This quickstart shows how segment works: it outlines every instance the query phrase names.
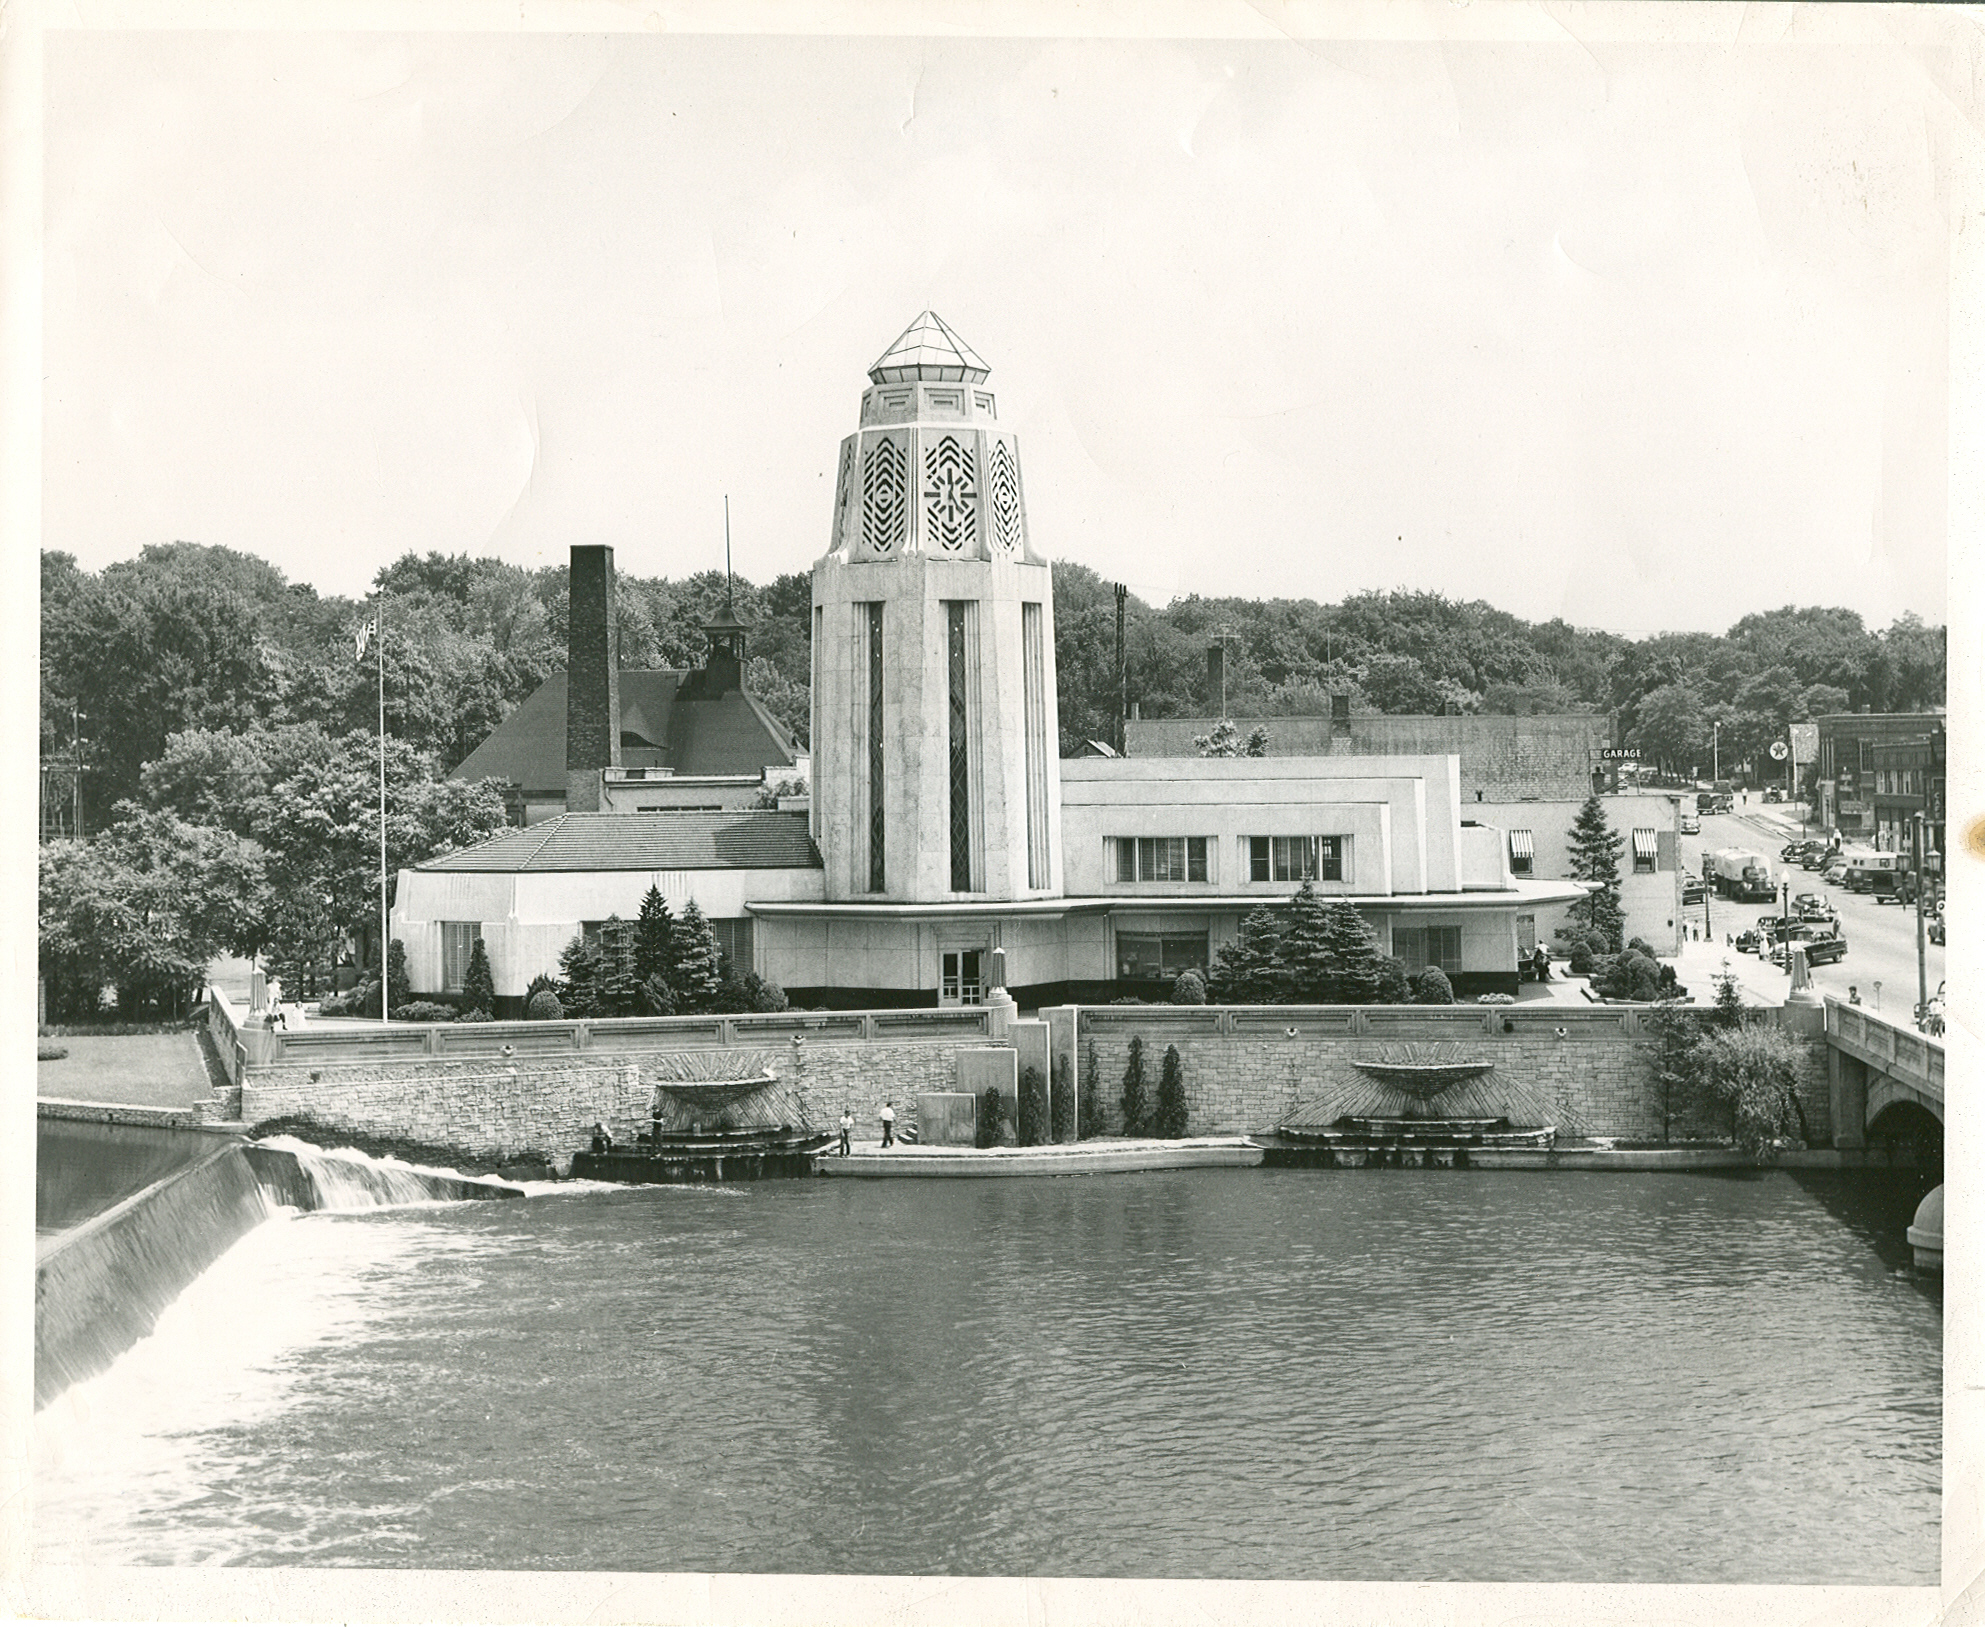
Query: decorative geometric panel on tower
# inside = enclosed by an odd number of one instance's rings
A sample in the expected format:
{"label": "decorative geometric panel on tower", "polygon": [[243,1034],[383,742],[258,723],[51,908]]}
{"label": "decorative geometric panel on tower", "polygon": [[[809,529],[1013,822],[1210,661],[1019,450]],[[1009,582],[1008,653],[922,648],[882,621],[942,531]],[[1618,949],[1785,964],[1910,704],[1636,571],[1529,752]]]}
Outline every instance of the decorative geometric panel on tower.
{"label": "decorative geometric panel on tower", "polygon": [[1003,551],[1012,552],[1020,545],[1021,509],[1018,481],[1012,457],[1005,442],[995,440],[989,457],[988,486],[992,525],[992,541]]}
{"label": "decorative geometric panel on tower", "polygon": [[977,507],[978,495],[975,460],[969,446],[947,434],[925,450],[925,483],[926,520],[930,536],[942,551],[955,553],[970,547],[977,540]]}
{"label": "decorative geometric panel on tower", "polygon": [[895,553],[904,543],[907,530],[907,459],[903,445],[892,439],[878,437],[870,443],[863,462],[863,542],[868,549],[879,554]]}

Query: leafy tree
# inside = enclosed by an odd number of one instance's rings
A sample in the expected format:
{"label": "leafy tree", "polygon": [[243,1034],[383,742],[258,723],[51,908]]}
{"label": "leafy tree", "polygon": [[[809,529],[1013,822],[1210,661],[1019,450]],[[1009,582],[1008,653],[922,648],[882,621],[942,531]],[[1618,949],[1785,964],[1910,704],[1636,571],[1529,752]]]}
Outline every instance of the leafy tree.
{"label": "leafy tree", "polygon": [[1217,951],[1208,984],[1209,995],[1217,1002],[1231,1004],[1271,1004],[1282,998],[1287,982],[1279,951],[1280,927],[1273,910],[1263,903],[1242,919],[1236,936]]}
{"label": "leafy tree", "polygon": [[1647,693],[1640,702],[1631,744],[1666,771],[1688,773],[1708,759],[1709,737],[1702,694],[1688,682],[1663,684]]}
{"label": "leafy tree", "polygon": [[1178,1140],[1186,1135],[1188,1120],[1188,1106],[1183,1082],[1181,1057],[1176,1045],[1169,1045],[1164,1056],[1157,1096],[1155,1130],[1159,1137]]}
{"label": "leafy tree", "polygon": [[1047,1139],[1049,1116],[1047,1084],[1039,1069],[1031,1065],[1021,1071],[1018,1090],[1017,1139],[1020,1146],[1036,1146]]}
{"label": "leafy tree", "polygon": [[39,893],[40,961],[53,1012],[84,1020],[95,1016],[101,989],[114,986],[121,1015],[183,1016],[198,993],[212,958],[226,950],[252,951],[259,938],[268,903],[262,855],[256,845],[226,831],[188,824],[167,813],[148,812],[126,803],[116,823],[88,841],[51,842],[41,849]]}
{"label": "leafy tree", "polygon": [[495,995],[492,972],[483,940],[479,936],[474,943],[464,977],[464,1011],[493,1015],[495,1008]]}
{"label": "leafy tree", "polygon": [[1699,1047],[1708,1090],[1728,1114],[1737,1146],[1760,1161],[1804,1129],[1803,1112],[1796,1093],[1804,1058],[1800,1043],[1778,1027],[1760,1024],[1712,1032]]}
{"label": "leafy tree", "polygon": [[1455,999],[1451,984],[1445,973],[1437,965],[1424,968],[1411,979],[1412,997],[1411,1003],[1423,1005],[1454,1005]]}
{"label": "leafy tree", "polygon": [[1074,1139],[1076,1115],[1070,1059],[1066,1053],[1056,1053],[1051,1065],[1052,1086],[1051,1125],[1051,1137],[1055,1143],[1064,1143]]}
{"label": "leafy tree", "polygon": [[1333,899],[1323,912],[1325,978],[1322,985],[1323,1004],[1371,1004],[1377,999],[1383,970],[1383,958],[1374,932],[1355,907],[1346,900]]}
{"label": "leafy tree", "polygon": [[1125,1137],[1138,1137],[1147,1134],[1150,1107],[1146,1084],[1143,1039],[1134,1035],[1130,1042],[1126,1068],[1123,1077],[1121,1102]]}
{"label": "leafy tree", "polygon": [[1624,840],[1609,824],[1602,799],[1596,794],[1587,797],[1574,821],[1568,843],[1572,878],[1591,884],[1588,892],[1566,910],[1569,918],[1600,933],[1609,952],[1618,950],[1624,917],[1620,902],[1619,862]]}
{"label": "leafy tree", "polygon": [[1208,735],[1194,737],[1193,745],[1199,756],[1215,758],[1262,758],[1268,755],[1269,734],[1265,726],[1257,725],[1245,738],[1240,735],[1237,725],[1230,719],[1220,719]]}
{"label": "leafy tree", "polygon": [[693,898],[686,906],[673,932],[676,974],[673,984],[678,1011],[685,1013],[706,1013],[715,1009],[722,983],[721,958],[713,930]]}

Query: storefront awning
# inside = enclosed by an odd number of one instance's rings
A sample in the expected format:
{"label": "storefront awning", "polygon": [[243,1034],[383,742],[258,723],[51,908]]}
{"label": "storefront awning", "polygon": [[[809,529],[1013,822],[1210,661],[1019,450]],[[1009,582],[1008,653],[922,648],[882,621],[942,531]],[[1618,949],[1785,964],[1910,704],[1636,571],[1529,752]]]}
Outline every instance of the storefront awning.
{"label": "storefront awning", "polygon": [[1633,854],[1636,860],[1654,861],[1657,853],[1657,834],[1654,828],[1640,827],[1634,829],[1632,833]]}
{"label": "storefront awning", "polygon": [[1509,830],[1509,839],[1510,855],[1513,860],[1528,860],[1534,858],[1534,843],[1532,830]]}

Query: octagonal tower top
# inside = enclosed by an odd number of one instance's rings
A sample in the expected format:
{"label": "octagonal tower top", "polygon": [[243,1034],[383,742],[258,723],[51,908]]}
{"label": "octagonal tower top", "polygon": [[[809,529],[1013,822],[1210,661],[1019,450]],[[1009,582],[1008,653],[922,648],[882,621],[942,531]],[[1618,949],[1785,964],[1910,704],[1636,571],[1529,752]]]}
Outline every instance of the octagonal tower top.
{"label": "octagonal tower top", "polygon": [[934,311],[924,310],[870,368],[868,376],[873,384],[925,381],[981,383],[987,378],[990,368]]}

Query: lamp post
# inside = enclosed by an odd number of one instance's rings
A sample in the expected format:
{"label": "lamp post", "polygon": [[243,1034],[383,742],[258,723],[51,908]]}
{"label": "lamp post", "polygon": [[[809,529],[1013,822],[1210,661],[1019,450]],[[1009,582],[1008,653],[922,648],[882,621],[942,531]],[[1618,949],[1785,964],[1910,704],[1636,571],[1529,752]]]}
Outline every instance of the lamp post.
{"label": "lamp post", "polygon": [[1928,1025],[1924,859],[1925,855],[1925,813],[1919,809],[1912,817],[1912,832],[1915,867],[1916,950],[1919,990],[1917,1009],[1919,1028]]}
{"label": "lamp post", "polygon": [[1712,792],[1720,779],[1719,733],[1721,725],[1712,721]]}

